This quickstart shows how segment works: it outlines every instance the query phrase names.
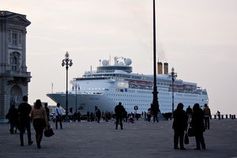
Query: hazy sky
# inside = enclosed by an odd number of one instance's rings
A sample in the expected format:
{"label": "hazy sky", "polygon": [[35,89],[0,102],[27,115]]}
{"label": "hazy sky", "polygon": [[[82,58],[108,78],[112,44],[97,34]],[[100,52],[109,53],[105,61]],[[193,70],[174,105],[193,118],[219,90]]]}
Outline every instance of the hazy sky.
{"label": "hazy sky", "polygon": [[[0,10],[7,10],[27,15],[27,17],[32,23],[27,29],[27,60],[28,70],[32,75],[32,79],[29,85],[29,90],[30,102],[32,103],[38,98],[53,104],[45,94],[52,91],[51,86],[53,82],[53,92],[65,91],[65,67],[61,67],[61,62],[67,50],[71,57],[74,64],[69,70],[69,79],[80,76],[92,65],[94,70],[99,63],[99,59],[109,59],[109,57],[119,56],[130,57],[133,61],[133,70],[140,73],[151,74],[153,65],[152,60],[153,55],[152,40],[152,0],[39,0],[41,1],[33,0],[0,0]],[[168,62],[170,67],[174,67],[180,78],[186,81],[191,81],[196,82],[200,86],[207,89],[209,96],[209,104],[213,113],[219,110],[224,113],[237,113],[237,107],[234,98],[237,98],[237,61],[237,0],[157,0],[157,42],[158,56],[159,60]]]}

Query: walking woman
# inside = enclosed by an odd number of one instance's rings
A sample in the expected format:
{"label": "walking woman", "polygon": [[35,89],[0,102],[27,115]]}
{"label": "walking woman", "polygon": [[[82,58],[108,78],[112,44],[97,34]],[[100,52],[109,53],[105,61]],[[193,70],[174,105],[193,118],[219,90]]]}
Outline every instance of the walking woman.
{"label": "walking woman", "polygon": [[31,112],[31,116],[33,121],[33,126],[35,130],[36,136],[36,138],[37,148],[39,148],[40,150],[41,146],[41,142],[43,135],[44,128],[48,127],[48,122],[47,115],[45,110],[42,106],[41,100],[37,99]]}
{"label": "walking woman", "polygon": [[203,135],[204,130],[205,132],[204,121],[204,115],[203,111],[200,107],[198,103],[196,103],[195,105],[194,103],[193,109],[191,125],[193,129],[196,141],[196,150],[200,150],[201,149],[200,146],[201,144],[202,149],[205,150],[206,148],[205,141]]}

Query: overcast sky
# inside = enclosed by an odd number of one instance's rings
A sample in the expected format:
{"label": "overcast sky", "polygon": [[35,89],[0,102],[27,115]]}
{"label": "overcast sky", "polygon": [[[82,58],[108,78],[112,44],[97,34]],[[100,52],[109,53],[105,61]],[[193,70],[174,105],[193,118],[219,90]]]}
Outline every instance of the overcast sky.
{"label": "overcast sky", "polygon": [[[20,0],[0,0],[0,10],[6,10],[27,15],[27,19],[31,21],[31,25],[27,29],[27,59],[28,71],[32,73],[32,78],[29,87],[30,102],[32,103],[38,98],[51,104],[54,103],[45,95],[52,90],[51,86],[53,82],[53,92],[65,91],[65,67],[61,67],[61,62],[67,50],[72,58],[74,64],[69,70],[69,79],[83,75],[85,70],[89,70],[91,65],[94,70],[99,63],[99,59],[109,59],[109,57],[120,56],[131,58],[133,61],[133,71],[145,74],[151,74],[153,65],[152,60],[153,55],[152,40],[152,0],[43,0]],[[174,67],[179,79],[196,82],[200,86],[207,89],[209,96],[209,104],[213,114],[218,110],[224,113],[237,113],[237,107],[234,98],[237,98],[237,61],[237,0],[157,0],[157,40],[158,57],[160,61],[168,61],[170,68]]]}

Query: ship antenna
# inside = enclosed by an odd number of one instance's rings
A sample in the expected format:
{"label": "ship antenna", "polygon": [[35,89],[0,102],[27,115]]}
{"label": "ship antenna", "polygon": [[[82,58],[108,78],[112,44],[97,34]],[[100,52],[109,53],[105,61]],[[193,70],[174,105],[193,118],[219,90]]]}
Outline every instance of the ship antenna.
{"label": "ship antenna", "polygon": [[101,64],[102,62],[100,58],[99,61],[99,66],[103,65]]}
{"label": "ship antenna", "polygon": [[111,65],[111,55],[109,55],[109,65]]}
{"label": "ship antenna", "polygon": [[53,81],[51,84],[51,93],[53,93]]}
{"label": "ship antenna", "polygon": [[90,67],[90,71],[92,74],[92,64]]}

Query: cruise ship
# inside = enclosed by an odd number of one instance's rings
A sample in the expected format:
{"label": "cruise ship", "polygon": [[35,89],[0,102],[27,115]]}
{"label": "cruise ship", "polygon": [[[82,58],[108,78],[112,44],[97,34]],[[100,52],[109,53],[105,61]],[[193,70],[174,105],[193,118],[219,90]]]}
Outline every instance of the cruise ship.
{"label": "cruise ship", "polygon": [[[132,59],[121,57],[114,57],[114,61],[106,60],[100,61],[100,64],[95,71],[86,71],[81,77],[73,79],[70,83],[72,84],[71,89],[68,93],[68,109],[76,110],[80,110],[81,113],[94,112],[96,105],[102,112],[113,112],[116,105],[120,102],[122,103],[128,113],[134,112],[139,113],[145,112],[149,109],[153,99],[153,75],[146,75],[132,72]],[[187,82],[177,78],[172,82],[171,73],[168,72],[168,63],[164,63],[158,62],[157,82],[158,96],[158,102],[161,113],[172,112],[172,94],[174,97],[174,108],[179,103],[183,103],[185,107],[192,106],[196,103],[198,103],[202,106],[208,103],[208,97],[206,89],[202,89],[195,83],[191,82]],[[53,93],[48,94],[46,95],[58,104],[59,102],[64,109],[66,105],[66,94],[62,92]]]}

